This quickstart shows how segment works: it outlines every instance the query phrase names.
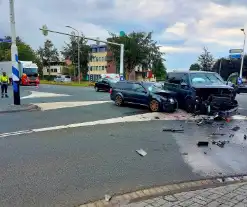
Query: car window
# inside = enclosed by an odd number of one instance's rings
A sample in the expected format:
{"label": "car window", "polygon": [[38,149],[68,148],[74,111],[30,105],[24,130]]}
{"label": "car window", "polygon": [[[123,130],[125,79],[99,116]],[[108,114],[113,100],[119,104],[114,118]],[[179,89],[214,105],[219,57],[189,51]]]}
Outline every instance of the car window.
{"label": "car window", "polygon": [[181,80],[184,75],[184,73],[170,73],[169,72],[168,77],[167,79],[169,83],[180,84],[181,82]]}
{"label": "car window", "polygon": [[145,91],[144,87],[139,84],[134,83],[132,86],[132,89],[136,91]]}
{"label": "car window", "polygon": [[189,84],[189,79],[187,74],[184,74],[181,79],[181,83],[184,83]]}
{"label": "car window", "polygon": [[100,80],[99,78],[97,82],[102,82],[103,79],[101,77]]}
{"label": "car window", "polygon": [[70,78],[70,76],[66,75],[65,78]]}
{"label": "car window", "polygon": [[132,90],[132,87],[133,83],[122,81],[118,81],[115,85],[114,87],[122,90]]}

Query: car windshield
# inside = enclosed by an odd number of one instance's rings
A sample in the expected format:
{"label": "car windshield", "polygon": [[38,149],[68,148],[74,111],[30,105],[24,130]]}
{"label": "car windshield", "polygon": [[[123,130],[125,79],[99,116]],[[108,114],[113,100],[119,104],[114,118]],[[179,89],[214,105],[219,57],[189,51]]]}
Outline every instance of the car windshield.
{"label": "car windshield", "polygon": [[38,68],[23,68],[23,73],[28,74],[33,74],[38,73]]}
{"label": "car windshield", "polygon": [[147,90],[152,91],[159,90],[163,89],[163,87],[161,83],[151,82],[146,82],[148,83],[143,83],[143,85]]}
{"label": "car windshield", "polygon": [[220,84],[224,84],[224,82],[222,78],[216,73],[193,73],[191,74],[190,75],[190,79],[192,84],[195,85],[209,85]]}
{"label": "car windshield", "polygon": [[120,80],[117,79],[108,79],[110,83],[116,83]]}

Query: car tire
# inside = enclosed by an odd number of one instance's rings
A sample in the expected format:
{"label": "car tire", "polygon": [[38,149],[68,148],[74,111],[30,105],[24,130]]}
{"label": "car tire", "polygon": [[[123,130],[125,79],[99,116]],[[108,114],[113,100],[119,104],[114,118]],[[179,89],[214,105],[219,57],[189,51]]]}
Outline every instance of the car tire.
{"label": "car tire", "polygon": [[190,98],[187,98],[185,102],[185,109],[187,113],[194,113],[195,111],[195,105],[194,101]]}
{"label": "car tire", "polygon": [[99,89],[96,85],[95,90],[97,92],[99,92]]}
{"label": "car tire", "polygon": [[160,104],[156,99],[152,99],[149,103],[149,108],[151,112],[159,112],[160,110]]}
{"label": "car tire", "polygon": [[122,106],[124,101],[123,102],[123,98],[119,95],[116,95],[115,100],[115,105],[120,106]]}

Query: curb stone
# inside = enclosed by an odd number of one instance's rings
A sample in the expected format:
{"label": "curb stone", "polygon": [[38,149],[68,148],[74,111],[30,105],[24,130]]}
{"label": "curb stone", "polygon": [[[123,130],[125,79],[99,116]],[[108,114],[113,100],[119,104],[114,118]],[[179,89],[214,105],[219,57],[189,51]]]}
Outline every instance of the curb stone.
{"label": "curb stone", "polygon": [[[12,113],[16,112],[29,111],[36,111],[41,110],[40,107],[34,104],[27,104],[25,105],[26,104],[20,106],[22,107],[19,108],[15,108],[15,106],[13,105],[9,105],[10,108],[8,109],[5,109],[1,110],[0,108],[0,114],[5,113]],[[12,107],[14,108],[11,109],[11,107]]]}
{"label": "curb stone", "polygon": [[149,188],[128,193],[120,195],[113,196],[111,200],[108,202],[102,199],[94,202],[82,204],[83,205],[79,205],[79,207],[112,207],[123,206],[132,203],[138,202],[142,200],[145,200],[165,195],[170,195],[174,194],[188,191],[192,191],[209,188],[212,188],[226,185],[238,183],[242,183],[247,182],[247,175],[243,175],[239,176],[219,177],[216,178],[186,182],[182,182],[173,184],[166,185],[158,187]]}

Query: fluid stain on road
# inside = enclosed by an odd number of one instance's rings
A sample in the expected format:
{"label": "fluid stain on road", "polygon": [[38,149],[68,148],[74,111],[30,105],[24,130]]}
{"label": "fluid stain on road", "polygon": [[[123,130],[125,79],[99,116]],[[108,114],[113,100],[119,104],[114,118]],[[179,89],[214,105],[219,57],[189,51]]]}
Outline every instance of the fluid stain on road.
{"label": "fluid stain on road", "polygon": [[[192,168],[193,172],[197,173],[204,176],[217,176],[220,172],[224,175],[235,174],[241,174],[247,171],[247,167],[244,163],[246,162],[247,152],[246,150],[247,146],[247,141],[243,139],[247,131],[244,126],[245,126],[247,122],[233,121],[223,125],[216,122],[211,125],[205,124],[207,125],[200,126],[193,124],[183,127],[186,129],[184,133],[178,136],[175,136],[176,141],[180,147],[181,155],[185,152],[189,154],[183,157],[184,161]],[[198,147],[197,144],[198,141],[208,141],[209,143],[208,147]],[[232,130],[236,125],[240,126],[240,129],[236,131]]]}

